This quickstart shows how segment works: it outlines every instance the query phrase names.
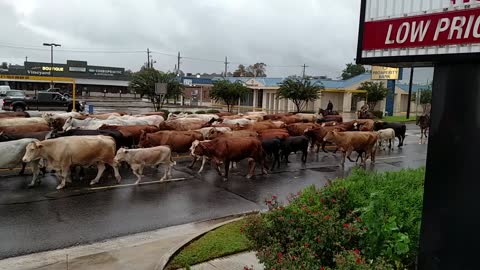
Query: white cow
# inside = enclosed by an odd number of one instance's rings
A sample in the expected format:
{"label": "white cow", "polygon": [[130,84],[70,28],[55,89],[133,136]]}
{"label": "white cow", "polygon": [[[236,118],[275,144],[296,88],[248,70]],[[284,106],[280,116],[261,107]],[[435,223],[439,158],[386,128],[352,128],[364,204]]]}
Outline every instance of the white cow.
{"label": "white cow", "polygon": [[204,128],[203,128],[195,130],[201,133],[204,139],[209,139],[211,134],[216,131],[224,133],[229,133],[232,131],[231,128],[227,127],[206,127]]}
{"label": "white cow", "polygon": [[111,116],[107,118],[107,120],[111,120],[128,121],[139,121],[139,120],[148,122],[148,125],[153,125],[158,127],[163,121],[164,123],[164,119],[162,116],[158,115],[145,116],[141,115],[137,116],[123,115],[125,116]]}
{"label": "white cow", "polygon": [[71,117],[66,120],[64,125],[62,129],[66,131],[73,128],[77,128],[94,130],[100,128],[103,124],[110,125],[120,125],[124,126],[133,125],[150,125],[146,120],[138,119],[120,120],[122,119],[100,120],[91,118],[82,120],[75,119]]}
{"label": "white cow", "polygon": [[392,149],[393,151],[392,143],[392,139],[394,142],[395,138],[395,130],[391,128],[386,128],[388,129],[384,129],[377,131],[377,133],[379,137],[378,142],[378,147],[384,146],[383,147],[382,149],[385,150],[387,142],[389,143],[389,149]]}
{"label": "white cow", "polygon": [[255,122],[256,121],[248,119],[242,118],[238,119],[225,119],[221,122],[224,124],[231,125],[238,125],[244,127],[242,126],[247,126]]}
{"label": "white cow", "polygon": [[137,177],[135,184],[139,184],[142,178],[143,174],[143,170],[145,166],[155,167],[160,164],[165,164],[165,171],[164,176],[159,180],[162,181],[171,177],[171,168],[177,163],[172,160],[171,149],[167,146],[159,146],[155,147],[139,149],[128,149],[122,148],[118,150],[114,160],[117,165],[124,161],[128,163],[131,167],[133,172]]}
{"label": "white cow", "polygon": [[92,185],[97,184],[105,169],[105,163],[113,167],[115,176],[119,183],[121,179],[117,167],[115,166],[114,159],[116,151],[116,145],[114,139],[108,136],[97,135],[99,136],[74,136],[51,139],[40,142],[36,141],[28,144],[22,160],[26,163],[41,159],[47,160],[48,167],[58,171],[57,176],[61,179],[60,183],[56,189],[62,189],[65,185],[66,181],[71,182],[70,175],[70,168],[75,165],[84,167],[87,166],[96,165],[98,169],[97,176],[89,183]]}
{"label": "white cow", "polygon": [[[27,145],[33,142],[39,142],[39,140],[26,138],[26,139],[15,140],[11,141],[4,142],[0,142],[0,153],[2,153],[0,156],[0,168],[5,169],[12,169],[18,167],[19,165],[23,165],[22,172],[26,164],[22,162],[22,159],[25,154]],[[31,183],[27,186],[32,187],[36,184],[38,180],[39,168],[39,160],[36,160],[29,162],[32,167],[33,177]]]}
{"label": "white cow", "polygon": [[23,125],[42,124],[48,124],[46,120],[41,117],[33,117],[29,118],[6,118],[0,119],[0,126],[18,126]]}

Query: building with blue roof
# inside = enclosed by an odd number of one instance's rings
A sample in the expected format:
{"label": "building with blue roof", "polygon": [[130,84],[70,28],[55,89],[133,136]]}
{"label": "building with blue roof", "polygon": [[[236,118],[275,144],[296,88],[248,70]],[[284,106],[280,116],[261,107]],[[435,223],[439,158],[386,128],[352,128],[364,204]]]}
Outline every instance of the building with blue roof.
{"label": "building with blue roof", "polygon": [[[192,77],[182,77],[182,83],[188,88],[196,88],[200,87],[201,97],[195,97],[200,103],[211,102],[208,96],[208,92],[215,82],[219,80],[227,80],[231,82],[241,82],[252,91],[240,105],[259,110],[264,110],[270,113],[275,113],[290,112],[295,110],[295,106],[291,101],[278,98],[277,91],[285,78],[277,77],[225,77],[204,78]],[[366,91],[359,89],[362,82],[371,80],[371,73],[365,73],[346,80],[316,79],[311,80],[316,84],[323,85],[324,89],[321,94],[321,98],[306,105],[305,111],[313,111],[317,112],[319,108],[325,108],[330,100],[334,105],[334,109],[343,112],[355,112],[364,104],[366,97]],[[406,111],[408,100],[408,84],[399,84],[396,85],[395,94],[395,102],[394,113],[400,113]],[[385,111],[385,100],[378,103],[376,110]],[[428,87],[423,85],[413,85],[412,90],[415,92]],[[413,111],[416,107],[415,104],[412,104]],[[387,81],[383,81],[385,85]]]}

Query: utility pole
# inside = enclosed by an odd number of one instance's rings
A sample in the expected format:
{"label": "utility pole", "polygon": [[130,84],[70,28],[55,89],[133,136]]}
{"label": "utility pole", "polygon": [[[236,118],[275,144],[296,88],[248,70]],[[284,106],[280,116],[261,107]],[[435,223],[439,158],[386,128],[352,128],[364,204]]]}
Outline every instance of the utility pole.
{"label": "utility pole", "polygon": [[55,87],[54,86],[53,77],[53,47],[57,47],[62,45],[54,43],[43,43],[43,46],[50,46],[51,48],[51,62],[50,73],[50,77],[52,77],[51,84],[51,88]]}
{"label": "utility pole", "polygon": [[225,63],[224,77],[227,77],[227,69],[229,62],[227,60],[227,56],[225,56],[225,60],[224,65]]}
{"label": "utility pole", "polygon": [[147,50],[147,68],[150,68],[150,51],[148,47]]}
{"label": "utility pole", "polygon": [[177,76],[179,76],[180,68],[180,61],[181,59],[180,52],[178,52],[177,63]]}
{"label": "utility pole", "polygon": [[305,78],[305,76],[306,68],[310,66],[306,66],[306,64],[305,64],[301,67],[303,67],[303,76],[302,76],[304,80]]}

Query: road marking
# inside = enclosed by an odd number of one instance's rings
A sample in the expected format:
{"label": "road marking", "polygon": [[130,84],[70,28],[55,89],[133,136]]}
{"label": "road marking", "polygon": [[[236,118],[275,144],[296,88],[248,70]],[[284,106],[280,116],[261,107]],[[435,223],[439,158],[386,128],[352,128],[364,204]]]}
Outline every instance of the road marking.
{"label": "road marking", "polygon": [[[130,184],[120,184],[108,186],[99,187],[89,188],[85,189],[88,191],[93,190],[100,190],[117,188],[135,186],[148,185],[152,184],[173,182],[185,180],[188,178],[172,178],[174,179],[170,179],[162,181],[158,180],[154,181],[142,182],[138,184],[138,185],[134,183]],[[80,191],[82,190],[77,190]]]}

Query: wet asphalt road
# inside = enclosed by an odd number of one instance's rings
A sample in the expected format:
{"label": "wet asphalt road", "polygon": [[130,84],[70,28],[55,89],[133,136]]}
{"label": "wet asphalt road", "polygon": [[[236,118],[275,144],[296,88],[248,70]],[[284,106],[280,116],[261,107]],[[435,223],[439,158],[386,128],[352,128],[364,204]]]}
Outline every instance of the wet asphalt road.
{"label": "wet asphalt road", "polygon": [[[100,184],[92,187],[88,187],[89,176],[85,181],[76,180],[65,189],[59,191],[55,190],[57,183],[53,175],[44,177],[40,186],[34,189],[25,189],[32,176],[16,176],[17,171],[2,171],[0,181],[0,258],[8,257],[100,241],[105,239],[177,225],[256,210],[266,209],[264,201],[274,195],[285,201],[288,196],[310,185],[322,186],[326,184],[328,179],[347,176],[356,165],[347,161],[345,168],[339,167],[340,155],[309,153],[307,164],[302,166],[299,155],[290,157],[291,163],[282,167],[266,176],[257,175],[251,180],[245,179],[246,169],[246,161],[241,162],[238,169],[234,169],[229,181],[225,182],[207,164],[202,176],[187,168],[189,160],[178,160],[172,177],[178,180],[165,183],[154,183],[137,186],[116,186],[112,176],[106,175],[100,180]],[[413,125],[408,125],[406,144],[402,149],[397,148],[389,153],[380,152],[377,156],[377,163],[372,166],[367,161],[367,168],[379,171],[399,170],[403,168],[416,168],[425,165],[427,145],[419,143],[419,130]],[[153,170],[146,170],[143,182],[157,181],[164,172],[157,173]],[[131,184],[136,181],[128,168],[120,171],[123,179],[121,184]],[[94,169],[88,175],[95,174]]]}

